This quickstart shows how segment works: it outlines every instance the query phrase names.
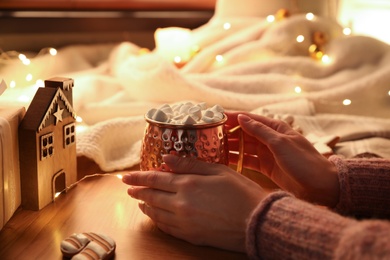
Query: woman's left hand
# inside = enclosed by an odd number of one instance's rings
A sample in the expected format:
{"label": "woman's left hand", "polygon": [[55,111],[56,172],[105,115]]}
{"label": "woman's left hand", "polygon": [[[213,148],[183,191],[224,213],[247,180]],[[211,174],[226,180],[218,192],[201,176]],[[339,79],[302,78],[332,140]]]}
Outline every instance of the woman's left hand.
{"label": "woman's left hand", "polygon": [[184,158],[166,154],[163,158],[167,166],[174,172],[144,171],[136,171],[123,176],[123,182],[129,185],[128,193],[131,197],[143,201],[139,206],[143,213],[149,216],[162,231],[197,245],[207,245],[234,251],[245,252],[245,233],[248,219],[251,213],[260,202],[267,194],[259,185],[225,165],[208,163],[192,158]]}

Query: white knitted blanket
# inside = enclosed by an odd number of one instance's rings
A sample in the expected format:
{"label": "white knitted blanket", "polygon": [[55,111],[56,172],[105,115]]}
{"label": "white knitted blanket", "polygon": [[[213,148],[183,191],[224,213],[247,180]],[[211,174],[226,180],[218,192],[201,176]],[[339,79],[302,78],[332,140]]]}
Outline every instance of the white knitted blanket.
{"label": "white knitted blanket", "polygon": [[[153,51],[147,54],[139,55],[140,46],[127,42],[116,45],[70,46],[60,50],[53,63],[52,57],[42,57],[36,64],[46,67],[50,61],[50,69],[41,71],[41,78],[64,76],[75,78],[74,107],[87,129],[78,133],[77,146],[78,155],[86,156],[95,161],[104,171],[113,171],[133,166],[139,162],[140,145],[145,125],[143,115],[152,107],[185,101],[206,102],[210,105],[218,104],[229,110],[251,111],[255,113],[290,114],[295,118],[294,124],[300,127],[303,134],[320,143],[337,136],[342,137],[334,149],[336,153],[351,157],[367,153],[390,158],[390,84],[390,46],[373,38],[354,35],[345,37],[339,25],[329,20],[318,17],[309,21],[302,15],[296,15],[279,22],[270,23],[264,18],[230,18],[230,30],[223,30],[224,20],[215,17],[202,27],[193,30],[194,40],[202,49],[180,70]],[[323,52],[330,58],[325,62],[313,59],[308,54],[311,36],[318,31],[328,36]],[[0,72],[10,77],[23,73],[25,69],[11,66]],[[13,99],[18,90],[3,93],[3,103]],[[304,35],[304,42],[297,42],[297,35]],[[223,57],[223,63],[215,61],[217,54]],[[351,105],[342,105],[345,99],[351,100]],[[25,93],[34,92],[26,88]],[[301,92],[295,92],[299,85]]]}

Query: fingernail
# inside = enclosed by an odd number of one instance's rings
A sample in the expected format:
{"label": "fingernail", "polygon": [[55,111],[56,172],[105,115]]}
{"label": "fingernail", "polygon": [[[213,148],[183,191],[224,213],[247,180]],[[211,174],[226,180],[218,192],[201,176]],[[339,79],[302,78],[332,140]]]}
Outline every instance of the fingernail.
{"label": "fingernail", "polygon": [[130,174],[126,174],[122,176],[122,181],[126,183],[127,182],[129,181],[131,177]]}
{"label": "fingernail", "polygon": [[239,114],[238,116],[238,120],[241,122],[246,123],[250,121],[251,119],[250,117],[244,114]]}
{"label": "fingernail", "polygon": [[134,187],[132,186],[130,186],[127,191],[127,192],[130,197],[134,198],[134,193],[133,195]]}
{"label": "fingernail", "polygon": [[166,154],[162,156],[164,162],[166,163],[170,163],[174,164],[178,162],[179,158],[178,156],[170,154]]}

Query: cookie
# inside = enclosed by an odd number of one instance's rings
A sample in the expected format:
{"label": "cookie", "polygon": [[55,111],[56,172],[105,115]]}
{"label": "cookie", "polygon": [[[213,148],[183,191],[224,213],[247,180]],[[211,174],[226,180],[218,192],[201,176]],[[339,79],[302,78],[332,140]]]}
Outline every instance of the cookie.
{"label": "cookie", "polygon": [[60,246],[62,254],[67,258],[70,258],[76,260],[82,260],[86,259],[91,260],[105,260],[109,259],[113,256],[115,251],[116,245],[115,241],[110,237],[103,234],[99,234],[91,232],[87,232],[83,233],[76,233],[66,238],[62,241]]}

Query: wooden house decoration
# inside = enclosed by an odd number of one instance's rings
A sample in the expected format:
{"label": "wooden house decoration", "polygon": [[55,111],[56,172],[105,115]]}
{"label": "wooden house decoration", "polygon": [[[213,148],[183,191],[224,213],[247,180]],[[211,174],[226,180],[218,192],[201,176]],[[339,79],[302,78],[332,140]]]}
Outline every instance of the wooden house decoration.
{"label": "wooden house decoration", "polygon": [[76,116],[73,107],[72,91],[74,84],[73,79],[56,77],[45,81],[45,87],[38,89],[26,112],[25,116],[19,126],[19,151],[21,183],[21,204],[24,209],[39,210],[54,201],[56,194],[65,191],[71,184],[76,182],[77,178],[76,133]]}

